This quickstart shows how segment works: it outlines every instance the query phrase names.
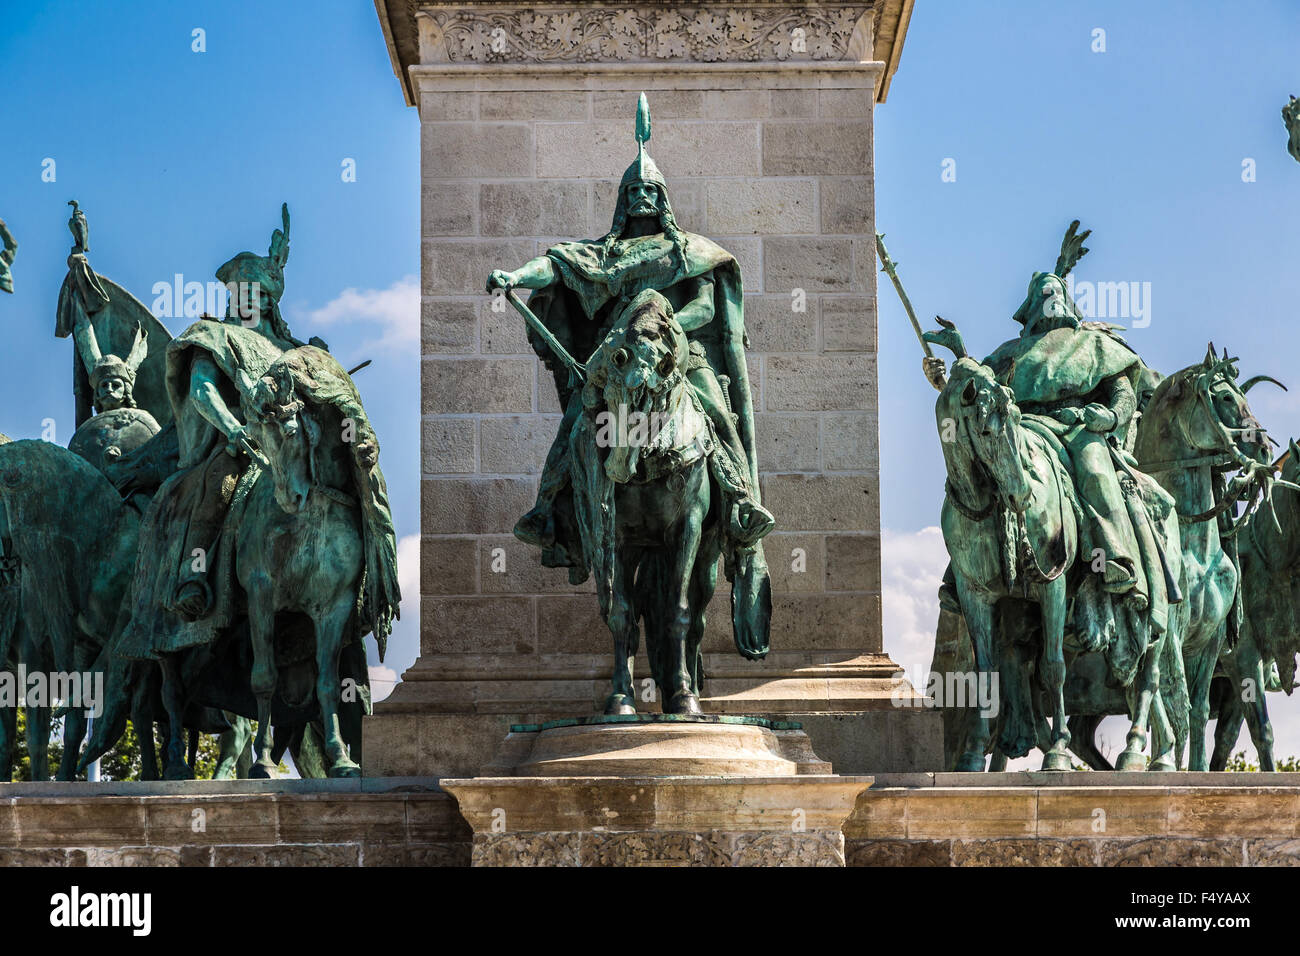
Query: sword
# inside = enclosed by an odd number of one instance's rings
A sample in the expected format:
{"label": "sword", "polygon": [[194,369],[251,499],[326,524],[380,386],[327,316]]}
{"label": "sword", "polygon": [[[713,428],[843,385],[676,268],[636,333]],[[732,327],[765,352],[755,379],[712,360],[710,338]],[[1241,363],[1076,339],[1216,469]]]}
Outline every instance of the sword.
{"label": "sword", "polygon": [[877,250],[882,263],[882,271],[889,276],[896,291],[901,300],[906,313],[913,327],[915,333],[927,358],[934,357],[929,344],[925,339],[922,330],[913,308],[897,274],[897,263],[891,260],[889,256],[883,241],[884,233],[876,233]]}
{"label": "sword", "polygon": [[549,348],[579,380],[586,382],[586,367],[571,355],[544,324],[515,293],[513,289],[507,289],[506,296],[511,303],[518,310],[529,326],[546,344]]}

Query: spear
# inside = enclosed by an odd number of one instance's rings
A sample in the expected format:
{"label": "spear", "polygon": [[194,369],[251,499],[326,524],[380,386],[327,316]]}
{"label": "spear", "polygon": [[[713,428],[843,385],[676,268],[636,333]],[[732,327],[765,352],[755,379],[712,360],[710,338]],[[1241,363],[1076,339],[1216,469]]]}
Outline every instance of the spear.
{"label": "spear", "polygon": [[931,349],[923,334],[922,329],[913,308],[897,274],[897,263],[890,259],[883,241],[884,233],[876,233],[877,250],[882,264],[882,269],[890,278],[916,334],[924,353],[927,358],[934,357]]}

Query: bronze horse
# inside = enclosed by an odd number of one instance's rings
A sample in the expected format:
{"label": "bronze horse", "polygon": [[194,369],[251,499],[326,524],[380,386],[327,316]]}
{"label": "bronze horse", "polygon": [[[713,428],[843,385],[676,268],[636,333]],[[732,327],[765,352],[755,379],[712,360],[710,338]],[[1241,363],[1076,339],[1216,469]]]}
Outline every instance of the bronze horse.
{"label": "bronze horse", "polygon": [[699,714],[706,609],[715,589],[726,524],[723,493],[709,461],[718,440],[686,377],[691,355],[687,339],[667,299],[649,289],[628,303],[588,363],[582,396],[584,411],[572,430],[571,474],[585,560],[595,575],[601,612],[614,638],[615,654],[611,691],[605,704],[605,714],[636,713],[632,671],[643,619],[651,671],[661,695],[665,714]]}

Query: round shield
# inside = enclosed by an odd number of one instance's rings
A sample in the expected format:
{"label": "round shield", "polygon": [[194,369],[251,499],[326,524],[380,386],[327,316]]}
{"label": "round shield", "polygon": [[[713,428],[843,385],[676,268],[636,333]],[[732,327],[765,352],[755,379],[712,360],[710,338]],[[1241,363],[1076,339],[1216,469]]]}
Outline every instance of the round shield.
{"label": "round shield", "polygon": [[78,429],[69,443],[69,449],[83,458],[102,472],[112,463],[138,448],[160,431],[159,424],[149,412],[139,408],[123,408],[101,413],[87,420]]}

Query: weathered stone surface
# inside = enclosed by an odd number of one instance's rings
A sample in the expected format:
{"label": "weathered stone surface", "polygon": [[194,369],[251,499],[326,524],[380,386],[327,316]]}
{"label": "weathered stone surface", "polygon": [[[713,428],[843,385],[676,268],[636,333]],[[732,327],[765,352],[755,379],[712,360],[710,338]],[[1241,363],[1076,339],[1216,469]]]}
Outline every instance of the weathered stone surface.
{"label": "weathered stone surface", "polygon": [[768,562],[773,591],[777,593],[790,592],[821,592],[824,588],[824,537],[820,535],[775,533],[765,538],[765,552]]}
{"label": "weathered stone surface", "polygon": [[523,359],[505,359],[483,360],[471,358],[459,359],[425,358],[422,363],[422,409],[425,414],[505,413],[531,412],[533,403],[533,379],[536,363]]}
{"label": "weathered stone surface", "polygon": [[873,355],[841,355],[791,356],[771,356],[766,363],[765,404],[768,411],[827,411],[841,409],[868,409],[875,406],[876,361]]}
{"label": "weathered stone surface", "polygon": [[817,91],[812,89],[773,89],[770,93],[771,116],[778,118],[814,118],[817,112]]}
{"label": "weathered stone surface", "polygon": [[774,472],[801,471],[813,472],[820,470],[819,419],[812,415],[760,414],[755,417],[756,443],[760,463],[765,471]]}
{"label": "weathered stone surface", "polygon": [[878,424],[874,413],[834,413],[824,416],[822,424],[822,443],[823,467],[828,471],[852,471],[875,472],[879,465],[879,455]]}
{"label": "weathered stone surface", "polygon": [[421,288],[425,295],[480,295],[484,293],[486,275],[500,262],[523,261],[531,257],[533,249],[532,243],[515,240],[493,239],[426,239],[422,243]]}
{"label": "weathered stone surface", "polygon": [[833,591],[877,591],[881,585],[881,565],[880,538],[876,534],[859,535],[830,535],[825,538],[826,558],[826,589]]}
{"label": "weathered stone surface", "polygon": [[477,94],[473,92],[451,91],[444,92],[424,90],[419,98],[419,109],[421,120],[425,122],[467,121],[477,118]]}
{"label": "weathered stone surface", "polygon": [[422,347],[424,354],[463,354],[475,351],[477,335],[478,309],[476,303],[467,300],[424,296],[421,301]]}
{"label": "weathered stone surface", "polygon": [[845,853],[847,867],[931,867],[952,865],[951,842],[944,840],[869,840],[846,840]]}
{"label": "weathered stone surface", "polygon": [[422,472],[426,474],[472,473],[477,470],[476,439],[476,421],[459,417],[422,420],[422,442],[421,446]]}
{"label": "weathered stone surface", "polygon": [[707,182],[707,219],[710,229],[721,234],[804,234],[817,232],[815,182],[811,179],[753,180],[723,180]]}
{"label": "weathered stone surface", "polygon": [[[559,427],[560,417],[555,415],[534,415],[486,418],[481,421],[480,471],[489,474],[539,474]],[[536,564],[535,551],[531,556]]]}
{"label": "weathered stone surface", "polygon": [[839,175],[860,175],[868,171],[872,145],[870,121],[835,120],[794,122],[769,122],[763,124],[763,151],[762,168],[764,176]]}
{"label": "weathered stone surface", "polygon": [[561,234],[582,235],[590,231],[588,217],[588,184],[567,181],[551,182],[528,181],[517,183],[484,183],[479,190],[479,212],[482,234],[493,236],[520,236]]}
{"label": "weathered stone surface", "polygon": [[[758,353],[789,352],[813,352],[817,349],[816,303],[797,299],[788,295],[750,295],[745,297],[744,308],[745,325],[752,351]],[[796,310],[795,305],[804,305],[803,310]]]}
{"label": "weathered stone surface", "polygon": [[424,480],[421,486],[422,502],[421,506],[422,528],[426,534],[461,534],[510,533],[516,520],[533,504],[536,491],[535,479],[528,478],[440,478]]}
{"label": "weathered stone surface", "polygon": [[820,187],[821,232],[825,234],[870,234],[874,228],[874,195],[871,178],[866,176],[851,177],[829,177],[819,180]]}
{"label": "weathered stone surface", "polygon": [[479,833],[474,836],[473,845],[472,865],[485,867],[508,866],[517,867],[540,866],[555,867],[580,865],[580,837],[578,833],[557,832],[553,833]]}
{"label": "weathered stone surface", "polygon": [[764,275],[764,291],[771,293],[802,289],[809,293],[853,291],[853,241],[845,238],[800,237],[771,237],[763,239]]}
{"label": "weathered stone surface", "polygon": [[533,176],[533,128],[525,124],[509,123],[467,123],[439,123],[422,125],[422,176],[426,179],[449,179],[487,177],[511,178]]}
{"label": "weathered stone surface", "polygon": [[493,652],[533,653],[535,649],[534,610],[531,598],[509,598],[496,596],[489,599],[481,597],[437,597],[423,599],[421,606],[421,654]]}
{"label": "weathered stone surface", "polygon": [[426,594],[471,594],[477,592],[477,567],[478,539],[474,537],[422,537],[421,542],[421,593]]}
{"label": "weathered stone surface", "polygon": [[1166,837],[1131,840],[1099,840],[1098,855],[1099,865],[1106,866],[1244,866],[1243,839],[1203,839]]}
{"label": "weathered stone surface", "polygon": [[839,532],[850,531],[872,531],[876,512],[875,496],[871,480],[866,476],[786,475],[771,474],[761,477],[764,502],[776,514],[782,515],[781,527],[786,530]]}
{"label": "weathered stone surface", "polygon": [[550,90],[525,90],[521,91],[486,91],[479,94],[479,118],[484,121],[548,121],[581,120],[586,118],[588,107],[588,94],[584,92],[569,92]]}
{"label": "weathered stone surface", "polygon": [[538,598],[538,650],[544,655],[560,653],[605,653],[612,638],[608,628],[600,617],[597,603],[587,594],[569,596],[547,595]]}
{"label": "weathered stone surface", "polygon": [[[478,187],[477,183],[436,181],[426,183],[422,188],[422,210],[423,234],[429,236],[470,236],[475,234],[478,203]],[[486,232],[492,235],[500,233]]]}
{"label": "weathered stone surface", "polygon": [[214,846],[213,864],[219,867],[264,866],[271,867],[324,867],[357,866],[360,862],[360,847],[356,844],[300,844],[296,845],[281,844],[266,846]]}
{"label": "weathered stone surface", "polygon": [[822,297],[820,304],[823,349],[827,351],[875,352],[877,332],[875,307],[869,298]]}
{"label": "weathered stone surface", "polygon": [[[594,583],[590,578],[584,584],[576,586],[569,584],[567,569],[543,567],[536,559],[535,549],[511,535],[481,537],[480,576],[483,593],[532,594],[569,593],[581,591],[587,594],[594,593]],[[541,608],[543,625],[538,637],[544,649],[549,644],[552,623],[549,605]],[[591,597],[586,597],[586,603],[593,603]]]}

